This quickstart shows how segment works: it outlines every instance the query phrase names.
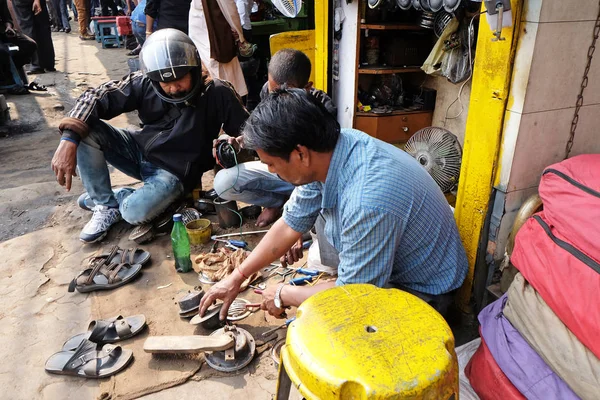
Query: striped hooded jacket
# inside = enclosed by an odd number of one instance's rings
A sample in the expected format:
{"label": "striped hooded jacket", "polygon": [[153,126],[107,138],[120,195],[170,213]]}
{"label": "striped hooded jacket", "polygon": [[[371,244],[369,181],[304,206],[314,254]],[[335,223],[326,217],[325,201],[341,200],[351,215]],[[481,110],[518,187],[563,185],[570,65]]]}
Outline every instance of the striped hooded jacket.
{"label": "striped hooded jacket", "polygon": [[140,150],[148,161],[176,175],[188,190],[196,186],[200,181],[202,173],[214,167],[215,161],[212,155],[212,142],[222,130],[231,136],[238,136],[241,128],[248,115],[233,87],[227,82],[203,76],[203,86],[198,95],[186,104],[175,104],[164,101],[156,94],[151,81],[138,72],[126,76],[120,81],[111,81],[94,88],[89,89],[79,97],[74,107],[60,123],[59,128],[63,135],[77,134],[81,138],[85,138],[98,120],[109,120],[125,112],[137,111],[143,126],[142,130],[130,131]]}

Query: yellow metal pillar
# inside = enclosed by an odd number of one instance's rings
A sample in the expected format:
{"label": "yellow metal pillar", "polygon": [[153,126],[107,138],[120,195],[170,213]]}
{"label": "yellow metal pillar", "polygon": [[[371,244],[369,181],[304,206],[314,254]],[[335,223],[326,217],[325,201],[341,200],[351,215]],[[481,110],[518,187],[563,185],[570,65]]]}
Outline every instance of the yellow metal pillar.
{"label": "yellow metal pillar", "polygon": [[326,87],[328,79],[327,74],[328,70],[329,28],[329,0],[314,0],[315,28],[315,58],[313,68],[315,78],[314,83],[314,87],[324,90],[330,89]]}
{"label": "yellow metal pillar", "polygon": [[502,35],[506,40],[492,42],[493,34],[484,14],[480,20],[469,108],[464,141],[462,163],[455,214],[460,235],[465,247],[469,263],[469,271],[465,282],[457,295],[457,302],[463,311],[467,311],[472,289],[476,256],[496,171],[501,141],[506,106],[509,93],[514,58],[518,37],[523,0],[511,0],[513,27],[503,29]]}

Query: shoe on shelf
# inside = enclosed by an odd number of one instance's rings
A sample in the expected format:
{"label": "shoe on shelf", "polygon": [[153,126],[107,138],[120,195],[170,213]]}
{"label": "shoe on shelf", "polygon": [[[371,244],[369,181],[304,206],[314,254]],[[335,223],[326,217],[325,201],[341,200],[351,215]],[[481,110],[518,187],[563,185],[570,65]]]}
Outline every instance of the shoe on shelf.
{"label": "shoe on shelf", "polygon": [[121,214],[118,208],[109,208],[105,206],[99,205],[94,207],[92,216],[89,222],[85,225],[80,234],[80,240],[85,243],[93,243],[99,241],[105,237],[111,226],[118,222],[122,219]]}

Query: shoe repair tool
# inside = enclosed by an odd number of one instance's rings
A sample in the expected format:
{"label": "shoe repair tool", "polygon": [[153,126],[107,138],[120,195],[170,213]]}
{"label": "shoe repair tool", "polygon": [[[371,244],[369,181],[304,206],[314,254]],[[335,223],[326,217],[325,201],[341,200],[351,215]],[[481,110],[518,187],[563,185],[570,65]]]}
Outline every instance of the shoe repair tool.
{"label": "shoe repair tool", "polygon": [[215,235],[211,236],[211,239],[214,240],[224,238],[239,236],[244,236],[248,235],[259,234],[268,232],[268,230],[260,230],[256,231],[252,231],[240,233],[235,233],[219,235]]}
{"label": "shoe repair tool", "polygon": [[248,285],[250,288],[255,289],[262,290],[266,289],[266,283],[262,282],[257,285]]}
{"label": "shoe repair tool", "polygon": [[198,314],[190,320],[190,324],[195,325],[201,324],[204,329],[210,330],[218,328],[223,325],[219,318],[219,314],[222,307],[223,303],[219,303],[214,305],[207,309],[203,317]]}
{"label": "shoe repair tool", "polygon": [[229,307],[228,311],[227,320],[232,322],[241,320],[249,316],[253,312],[248,309],[250,305],[254,306],[254,304],[251,304],[248,300],[240,298],[236,298]]}
{"label": "shoe repair tool", "polygon": [[287,328],[291,322],[293,322],[296,318],[297,317],[293,317],[291,318],[286,320],[285,323],[277,327],[264,332],[261,336],[264,339],[268,337],[277,331],[281,329]]}
{"label": "shoe repair tool", "polygon": [[290,285],[297,286],[301,286],[313,281],[313,276],[305,276],[303,277],[295,278],[290,280],[289,283]]}
{"label": "shoe repair tool", "polygon": [[194,335],[190,336],[151,336],[147,338],[144,344],[144,351],[147,353],[161,354],[192,353],[199,353],[207,351],[223,351],[234,347],[235,341],[232,337],[226,336],[211,336]]}
{"label": "shoe repair tool", "polygon": [[246,248],[249,244],[245,241],[229,239],[212,239],[216,242],[220,242],[227,243],[227,245],[237,248]]}
{"label": "shoe repair tool", "polygon": [[205,353],[205,360],[209,366],[219,371],[228,372],[234,372],[248,365],[253,359],[256,349],[256,344],[254,339],[249,332],[239,327],[233,325],[231,326],[226,326],[212,333],[209,337],[219,338],[220,337],[232,338],[234,342],[234,346],[223,351],[213,351],[210,353]]}
{"label": "shoe repair tool", "polygon": [[318,271],[310,270],[302,268],[298,268],[297,270],[296,268],[296,273],[308,276],[314,276],[312,277],[319,275],[319,273]]}

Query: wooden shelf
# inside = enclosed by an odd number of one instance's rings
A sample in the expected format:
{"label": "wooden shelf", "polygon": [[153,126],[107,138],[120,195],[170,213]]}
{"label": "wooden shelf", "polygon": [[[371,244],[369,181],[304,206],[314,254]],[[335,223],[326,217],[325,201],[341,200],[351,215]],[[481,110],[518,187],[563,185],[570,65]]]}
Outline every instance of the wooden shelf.
{"label": "wooden shelf", "polygon": [[369,112],[357,111],[355,116],[374,117],[394,116],[397,115],[406,115],[422,113],[433,113],[433,110],[396,110],[391,112],[385,113],[376,113],[371,111]]}
{"label": "wooden shelf", "polygon": [[372,74],[377,75],[386,74],[405,73],[424,72],[418,67],[397,67],[393,68],[389,67],[363,67],[358,69],[358,74]]}
{"label": "wooden shelf", "polygon": [[384,30],[420,30],[425,29],[415,24],[364,24],[360,24],[361,29]]}

